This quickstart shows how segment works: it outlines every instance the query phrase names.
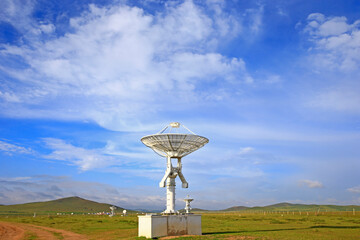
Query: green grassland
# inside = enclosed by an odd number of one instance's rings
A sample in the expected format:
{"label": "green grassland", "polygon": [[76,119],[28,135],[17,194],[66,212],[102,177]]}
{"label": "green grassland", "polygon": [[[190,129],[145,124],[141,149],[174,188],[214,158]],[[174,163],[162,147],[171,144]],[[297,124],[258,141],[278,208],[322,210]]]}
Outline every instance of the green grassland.
{"label": "green grassland", "polygon": [[[349,211],[347,212],[321,212],[317,213],[313,212],[304,213],[286,212],[274,213],[264,212],[260,213],[230,212],[207,212],[202,214],[202,225],[203,235],[199,236],[179,237],[179,239],[277,239],[275,240],[287,239],[360,239],[360,213]],[[28,216],[1,216],[0,221],[5,221],[27,223],[67,230],[86,235],[91,239],[137,239],[137,214],[130,214],[125,217],[118,215],[111,217],[105,216],[83,215],[47,216],[30,217]]]}

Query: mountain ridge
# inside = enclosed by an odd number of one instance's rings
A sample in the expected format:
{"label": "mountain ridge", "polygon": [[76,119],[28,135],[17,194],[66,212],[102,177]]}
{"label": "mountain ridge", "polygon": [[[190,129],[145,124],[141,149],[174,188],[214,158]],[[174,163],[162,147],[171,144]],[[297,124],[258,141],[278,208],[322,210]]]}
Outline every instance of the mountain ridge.
{"label": "mountain ridge", "polygon": [[[104,203],[100,203],[75,196],[46,201],[38,202],[23,203],[25,204],[4,205],[0,206],[0,214],[27,214],[36,212],[40,214],[51,213],[71,213],[69,212],[78,213],[83,213],[106,212],[110,211],[109,207],[114,205]],[[124,208],[116,206],[117,207],[116,211],[122,211]]]}
{"label": "mountain ridge", "polygon": [[355,209],[356,211],[360,211],[360,206],[356,205],[332,205],[310,204],[296,204],[285,202],[281,202],[283,203],[279,203],[265,206],[256,206],[252,207],[236,206],[232,207],[222,210],[218,210],[221,211],[274,211],[312,211],[316,210],[327,211],[349,211]]}

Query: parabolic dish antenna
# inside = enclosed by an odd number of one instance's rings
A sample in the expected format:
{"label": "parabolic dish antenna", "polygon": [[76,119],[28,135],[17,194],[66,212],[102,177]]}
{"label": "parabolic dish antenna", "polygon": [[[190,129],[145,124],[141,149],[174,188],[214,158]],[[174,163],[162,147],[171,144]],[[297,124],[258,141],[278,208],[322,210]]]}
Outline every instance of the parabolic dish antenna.
{"label": "parabolic dish antenna", "polygon": [[[193,152],[202,147],[210,141],[206,138],[195,134],[183,125],[177,122],[173,122],[166,126],[163,130],[156,134],[145,136],[141,140],[146,146],[151,148],[159,155],[164,157],[177,158],[181,158]],[[173,128],[180,128],[181,126],[190,133],[172,133]],[[169,130],[169,133],[164,131]]]}
{"label": "parabolic dish antenna", "polygon": [[[167,158],[167,169],[163,178],[159,184],[161,188],[167,186],[167,200],[166,209],[163,213],[170,214],[175,214],[175,179],[178,175],[181,180],[183,188],[187,188],[188,184],[185,179],[182,173],[182,167],[181,158],[199,149],[210,141],[206,138],[195,134],[186,127],[177,122],[173,122],[168,125],[162,130],[156,134],[146,136],[140,139],[146,146],[154,150],[159,155]],[[173,168],[171,160],[173,158],[177,159],[177,166]],[[187,130],[184,134],[179,132],[183,130]]]}

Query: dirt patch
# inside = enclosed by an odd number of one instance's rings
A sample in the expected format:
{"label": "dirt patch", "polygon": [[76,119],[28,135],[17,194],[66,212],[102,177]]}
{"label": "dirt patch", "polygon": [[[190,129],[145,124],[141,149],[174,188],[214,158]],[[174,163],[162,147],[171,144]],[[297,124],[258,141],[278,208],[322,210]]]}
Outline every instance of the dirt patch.
{"label": "dirt patch", "polygon": [[24,236],[25,230],[12,224],[1,222],[0,223],[0,240],[19,240],[23,238]]}
{"label": "dirt patch", "polygon": [[33,225],[29,224],[14,223],[10,223],[0,222],[0,240],[19,240],[24,238],[24,232],[30,233],[37,236],[38,239],[43,240],[55,240],[59,239],[68,240],[84,240],[88,239],[85,236],[75,233],[63,230],[46,227]]}

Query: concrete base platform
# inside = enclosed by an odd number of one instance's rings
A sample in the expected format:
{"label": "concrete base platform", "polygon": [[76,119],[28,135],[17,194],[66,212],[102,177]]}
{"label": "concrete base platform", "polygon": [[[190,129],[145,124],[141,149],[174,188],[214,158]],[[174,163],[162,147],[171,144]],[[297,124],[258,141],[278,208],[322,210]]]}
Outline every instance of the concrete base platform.
{"label": "concrete base platform", "polygon": [[167,236],[190,235],[202,235],[201,222],[201,215],[195,214],[189,214],[187,215],[148,215],[138,216],[139,223],[138,226],[138,237],[144,236],[143,237],[151,238]]}

